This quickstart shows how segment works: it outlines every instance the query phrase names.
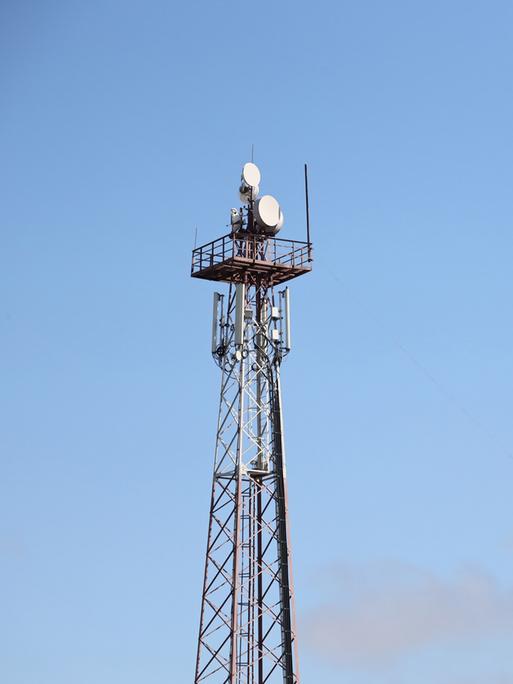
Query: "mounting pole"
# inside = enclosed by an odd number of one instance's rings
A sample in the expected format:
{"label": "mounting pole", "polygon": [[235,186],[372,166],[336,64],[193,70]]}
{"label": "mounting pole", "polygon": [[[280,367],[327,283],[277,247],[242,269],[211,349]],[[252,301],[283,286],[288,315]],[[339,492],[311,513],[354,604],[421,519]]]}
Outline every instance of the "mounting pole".
{"label": "mounting pole", "polygon": [[305,196],[306,223],[307,233],[308,257],[308,261],[311,262],[312,260],[312,249],[310,237],[310,223],[309,204],[308,181],[308,176],[307,165],[305,162],[304,167]]}

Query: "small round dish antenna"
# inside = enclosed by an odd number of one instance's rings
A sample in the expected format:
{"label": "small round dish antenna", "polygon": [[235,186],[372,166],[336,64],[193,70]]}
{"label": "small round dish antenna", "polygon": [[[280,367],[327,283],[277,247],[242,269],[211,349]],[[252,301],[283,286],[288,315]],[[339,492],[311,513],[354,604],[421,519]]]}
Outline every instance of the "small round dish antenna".
{"label": "small round dish antenna", "polygon": [[230,212],[230,219],[232,230],[235,233],[242,229],[243,225],[243,218],[239,210],[233,207]]}
{"label": "small round dish antenna", "polygon": [[272,195],[264,195],[256,202],[255,209],[255,220],[264,233],[270,235],[275,235],[281,228],[284,220],[283,213],[277,200]]}
{"label": "small round dish antenna", "polygon": [[253,162],[249,162],[244,165],[241,176],[241,181],[245,183],[247,186],[254,187],[258,187],[260,183],[261,178],[261,174],[259,168]]}
{"label": "small round dish antenna", "polygon": [[254,163],[249,162],[244,165],[241,176],[241,185],[239,190],[241,201],[246,202],[257,198],[259,190],[259,185],[261,178],[260,170],[258,168]]}

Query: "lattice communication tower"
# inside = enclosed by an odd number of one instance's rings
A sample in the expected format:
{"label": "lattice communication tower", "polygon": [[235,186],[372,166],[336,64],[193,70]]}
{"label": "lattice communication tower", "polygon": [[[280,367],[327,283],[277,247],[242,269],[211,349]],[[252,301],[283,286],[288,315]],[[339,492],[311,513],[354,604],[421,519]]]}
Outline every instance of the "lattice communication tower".
{"label": "lattice communication tower", "polygon": [[305,164],[307,241],[294,241],[275,237],[283,223],[283,214],[277,201],[270,195],[259,196],[260,170],[250,161],[243,168],[239,192],[243,207],[231,210],[231,233],[193,250],[191,277],[227,283],[227,292],[214,293],[211,349],[214,360],[221,370],[221,385],[216,444],[195,678],[195,684],[299,684],[294,603],[287,504],[287,491],[280,381],[280,362],[291,350],[289,288],[278,289],[283,283],[311,271],[312,253],[309,225],[307,173]]}

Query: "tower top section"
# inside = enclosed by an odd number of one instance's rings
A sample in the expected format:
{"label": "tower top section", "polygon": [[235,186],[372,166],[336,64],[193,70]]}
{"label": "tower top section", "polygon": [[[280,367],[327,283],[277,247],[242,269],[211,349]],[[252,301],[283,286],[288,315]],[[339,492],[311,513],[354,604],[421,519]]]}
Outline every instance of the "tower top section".
{"label": "tower top section", "polygon": [[312,246],[309,233],[309,222],[307,168],[305,164],[305,187],[307,230],[307,241],[302,241],[278,238],[277,234],[284,224],[284,215],[279,203],[272,195],[260,195],[261,172],[253,162],[248,162],[243,166],[239,188],[239,196],[242,203],[241,208],[232,208],[230,214],[231,232],[213,241],[194,249],[192,255],[191,277],[231,283],[260,283],[268,286],[277,285],[311,271],[312,253]]}

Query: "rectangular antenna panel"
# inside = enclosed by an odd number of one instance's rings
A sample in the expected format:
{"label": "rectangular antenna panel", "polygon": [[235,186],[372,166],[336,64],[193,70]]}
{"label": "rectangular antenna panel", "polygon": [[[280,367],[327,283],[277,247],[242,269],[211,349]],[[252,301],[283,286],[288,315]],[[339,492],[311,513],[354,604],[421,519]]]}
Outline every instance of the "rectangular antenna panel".
{"label": "rectangular antenna panel", "polygon": [[244,339],[244,321],[245,299],[245,284],[236,284],[235,321],[235,344],[241,346],[242,346]]}
{"label": "rectangular antenna panel", "polygon": [[284,299],[285,319],[285,349],[290,352],[291,346],[291,337],[290,314],[290,301],[289,288],[285,288],[285,290],[281,293]]}
{"label": "rectangular antenna panel", "polygon": [[219,306],[222,295],[214,291],[213,300],[212,330],[212,353],[216,353],[218,346],[218,326],[220,321],[219,312]]}
{"label": "rectangular antenna panel", "polygon": [[[260,318],[259,323],[263,325],[267,324],[267,316],[268,308],[266,299],[264,299],[261,304],[260,314]],[[257,334],[257,348],[263,350],[265,349],[266,343],[266,335],[259,331]],[[262,327],[259,326],[259,330],[261,331]]]}

